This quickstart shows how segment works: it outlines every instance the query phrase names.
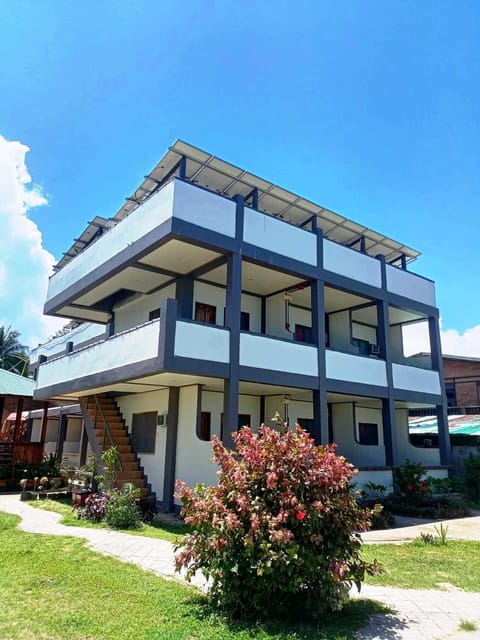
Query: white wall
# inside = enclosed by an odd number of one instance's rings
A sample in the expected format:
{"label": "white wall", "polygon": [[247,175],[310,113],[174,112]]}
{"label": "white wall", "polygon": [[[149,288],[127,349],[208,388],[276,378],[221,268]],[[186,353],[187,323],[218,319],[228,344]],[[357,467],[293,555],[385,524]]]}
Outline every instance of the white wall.
{"label": "white wall", "polygon": [[[132,417],[133,413],[142,413],[150,411],[155,411],[159,414],[168,412],[168,403],[169,391],[166,389],[157,391],[122,396],[118,396],[116,400],[128,428],[129,433],[131,433]],[[166,442],[166,438],[168,426],[168,418],[166,428],[157,426],[155,445],[155,452],[152,454],[143,453],[139,455],[141,464],[144,468],[149,481],[157,495],[157,500],[163,500],[163,491],[165,460]]]}
{"label": "white wall", "polygon": [[[288,420],[290,428],[294,429],[295,425],[299,419],[313,419],[313,403],[310,401],[304,401],[292,400],[288,405]],[[274,424],[271,419],[275,414],[276,410],[284,418],[285,407],[284,402],[284,395],[279,395],[275,396],[267,396],[265,399],[265,420],[266,426],[272,427]]]}
{"label": "white wall", "polygon": [[313,376],[318,376],[318,351],[316,347],[298,343],[280,342],[272,338],[243,333],[240,337],[240,365],[272,370],[282,371]]}
{"label": "white wall", "polygon": [[268,297],[266,303],[266,331],[268,335],[287,339],[294,340],[295,325],[300,324],[308,327],[312,327],[312,316],[311,311],[289,305],[289,314],[290,332],[285,327],[285,302],[283,293]]}
{"label": "white wall", "polygon": [[[201,411],[211,412],[211,436],[215,435],[220,437],[221,416],[223,412],[223,401],[224,397],[223,393],[203,391],[201,402]],[[250,426],[252,430],[257,431],[260,420],[260,398],[255,396],[239,395],[239,414],[247,414],[251,416],[251,422]],[[196,435],[198,441],[203,442],[198,439]]]}
{"label": "white wall", "polygon": [[352,353],[357,353],[358,349],[351,343],[350,326],[349,311],[347,310],[328,314],[329,321],[328,326],[329,348]]}
{"label": "white wall", "polygon": [[386,265],[387,285],[388,290],[401,296],[424,303],[431,306],[435,306],[435,286],[433,282],[415,274],[390,265]]}
{"label": "white wall", "polygon": [[157,356],[159,343],[159,321],[154,321],[137,328],[136,330],[116,335],[104,341],[43,364],[38,368],[37,389],[64,382],[103,371],[108,371],[114,368],[139,362]]}
{"label": "white wall", "polygon": [[210,325],[190,322],[176,321],[176,327],[174,349],[175,356],[185,357],[227,363],[229,362],[229,331],[226,329],[217,328]]}
{"label": "white wall", "polygon": [[176,460],[175,477],[186,482],[190,487],[200,482],[212,485],[217,485],[217,465],[211,464],[212,451],[210,442],[202,441],[196,436],[196,416],[198,400],[198,386],[194,385],[180,388]]}
{"label": "white wall", "polygon": [[396,433],[399,459],[402,463],[407,459],[417,462],[421,462],[425,465],[440,465],[440,456],[438,448],[429,448],[417,447],[411,444],[409,439],[408,420],[408,409],[396,409],[395,413],[396,427]]}
{"label": "white wall", "polygon": [[315,234],[268,215],[249,208],[245,206],[244,229],[244,241],[282,255],[316,266],[317,262],[317,238]]}
{"label": "white wall", "polygon": [[395,388],[410,390],[439,395],[441,394],[440,380],[438,372],[411,366],[408,366],[394,363],[392,366],[393,384]]}
{"label": "white wall", "polygon": [[[332,415],[334,442],[338,444],[337,454],[345,456],[348,461],[357,466],[385,466],[385,455],[383,435],[383,425],[381,409],[369,408],[355,405],[355,411],[353,403],[332,404]],[[378,445],[362,445],[358,443],[358,425],[362,422],[378,424]]]}
{"label": "white wall", "polygon": [[384,361],[372,358],[342,353],[328,349],[326,352],[326,370],[327,378],[381,386],[387,386],[386,370],[386,366]]}
{"label": "white wall", "polygon": [[247,294],[242,294],[241,299],[241,311],[246,312],[250,314],[250,331],[258,333],[262,332],[261,331],[261,299]]}
{"label": "white wall", "polygon": [[230,200],[181,180],[175,180],[174,215],[176,217],[191,223],[217,232],[230,237],[235,237],[236,209],[236,203]]}
{"label": "white wall", "polygon": [[362,324],[357,323],[353,321],[352,324],[352,337],[358,339],[365,340],[372,344],[377,345],[377,332],[375,327],[369,326]]}
{"label": "white wall", "polygon": [[381,268],[380,261],[359,252],[326,239],[323,240],[324,263],[324,268],[335,273],[360,281],[379,288],[381,287]]}
{"label": "white wall", "polygon": [[174,191],[174,182],[171,182],[157,192],[119,223],[90,245],[82,252],[50,278],[48,287],[47,300],[51,299],[72,284],[80,280],[96,268],[103,264],[140,238],[172,216]]}
{"label": "white wall", "polygon": [[148,295],[140,295],[126,303],[120,304],[114,307],[115,319],[115,333],[119,333],[149,321],[149,313],[154,310],[159,308],[161,301],[170,298],[175,298],[176,290],[176,285],[173,283],[158,291]]}
{"label": "white wall", "polygon": [[365,489],[366,485],[371,482],[376,484],[383,485],[387,487],[387,493],[393,489],[393,481],[392,472],[387,470],[383,471],[361,471],[354,477],[354,481],[358,489]]}

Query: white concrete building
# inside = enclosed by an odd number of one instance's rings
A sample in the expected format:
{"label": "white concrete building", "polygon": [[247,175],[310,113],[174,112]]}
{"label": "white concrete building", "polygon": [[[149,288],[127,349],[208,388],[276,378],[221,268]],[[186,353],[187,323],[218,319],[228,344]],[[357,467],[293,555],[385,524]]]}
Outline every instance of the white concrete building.
{"label": "white concrete building", "polygon": [[[144,477],[166,508],[172,508],[174,480],[215,482],[215,469],[211,464],[210,438],[216,433],[230,444],[232,431],[247,423],[255,428],[279,411],[292,426],[297,422],[309,429],[318,443],[337,442],[339,452],[360,468],[360,479],[391,484],[391,468],[407,458],[424,462],[433,474],[444,475],[450,460],[434,282],[406,269],[419,253],[401,244],[183,142],[177,141],[112,219],[95,218],[60,261],[50,282],[44,312],[83,322],[71,332],[37,349],[33,355],[37,384],[35,398],[80,401],[86,416],[85,425],[94,453],[114,441],[126,456],[126,465],[142,483]],[[440,448],[420,449],[409,442],[407,408],[435,406],[440,428]],[[404,357],[402,326],[419,321],[428,323],[432,357],[408,358]]]}

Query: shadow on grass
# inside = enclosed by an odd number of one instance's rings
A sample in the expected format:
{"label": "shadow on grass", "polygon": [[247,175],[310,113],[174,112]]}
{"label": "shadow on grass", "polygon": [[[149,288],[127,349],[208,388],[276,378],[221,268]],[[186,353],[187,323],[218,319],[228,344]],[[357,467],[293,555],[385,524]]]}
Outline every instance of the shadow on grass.
{"label": "shadow on grass", "polygon": [[[230,631],[236,633],[247,633],[249,637],[266,637],[278,640],[331,640],[350,640],[357,638],[358,632],[369,624],[370,620],[389,618],[391,622],[381,628],[387,630],[401,629],[400,625],[394,626],[392,610],[378,602],[369,599],[357,598],[352,599],[338,612],[325,614],[320,622],[316,623],[295,622],[291,620],[253,620],[231,619],[220,610],[205,596],[197,594],[190,597],[188,602],[190,614],[200,621],[219,622],[227,626]],[[373,635],[361,635],[362,639],[373,638]],[[398,636],[388,634],[382,637],[394,638]]]}

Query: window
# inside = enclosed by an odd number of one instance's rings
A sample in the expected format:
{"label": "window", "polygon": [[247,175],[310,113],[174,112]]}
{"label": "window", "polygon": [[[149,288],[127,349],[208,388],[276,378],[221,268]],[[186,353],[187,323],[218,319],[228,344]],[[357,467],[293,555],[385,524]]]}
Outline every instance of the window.
{"label": "window", "polygon": [[445,388],[447,400],[447,406],[449,407],[453,407],[457,406],[456,393],[455,383],[451,382],[446,382],[445,384]]}
{"label": "window", "polygon": [[[238,417],[237,426],[237,430],[244,426],[251,426],[251,416],[248,414],[239,414]],[[220,435],[220,439],[223,440],[223,413],[221,414]]]}
{"label": "window", "polygon": [[362,445],[375,446],[379,444],[378,437],[378,425],[373,423],[358,423],[358,442]]}
{"label": "window", "polygon": [[249,331],[250,329],[250,314],[247,312],[242,311],[241,313],[240,324],[240,330],[243,331]]}
{"label": "window", "polygon": [[155,445],[157,425],[157,412],[147,412],[143,413],[133,414],[132,419],[131,439],[133,451],[136,453],[155,453]]}
{"label": "window", "polygon": [[195,306],[195,321],[202,322],[210,324],[216,324],[216,307],[211,305],[206,304],[197,302]]}
{"label": "window", "polygon": [[315,424],[313,419],[298,418],[297,421],[298,425],[310,433],[312,433],[314,428],[314,424]]}
{"label": "window", "polygon": [[151,310],[149,313],[149,321],[150,321],[161,318],[160,317],[160,308],[156,308],[158,309]]}
{"label": "window", "polygon": [[211,413],[202,411],[200,414],[200,418],[197,435],[200,440],[206,441],[210,441],[211,435]]}
{"label": "window", "polygon": [[295,340],[300,342],[304,342],[313,343],[313,332],[312,327],[304,326],[306,325],[296,324],[295,327]]}

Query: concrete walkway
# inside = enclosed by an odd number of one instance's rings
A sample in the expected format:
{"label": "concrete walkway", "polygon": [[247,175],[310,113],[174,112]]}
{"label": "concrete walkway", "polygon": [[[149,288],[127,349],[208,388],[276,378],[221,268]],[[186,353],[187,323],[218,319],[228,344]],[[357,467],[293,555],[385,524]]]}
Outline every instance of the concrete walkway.
{"label": "concrete walkway", "polygon": [[[467,593],[454,589],[447,591],[411,590],[364,585],[360,596],[380,601],[394,610],[393,614],[374,616],[369,626],[357,635],[357,640],[480,640],[480,597],[480,593]],[[173,560],[173,545],[167,541],[131,535],[114,531],[76,527],[69,527],[59,524],[61,516],[55,513],[33,508],[28,503],[20,501],[18,495],[0,495],[0,510],[20,516],[22,520],[20,528],[25,531],[41,534],[71,536],[85,539],[91,549],[116,557],[123,561],[133,563],[164,578],[174,579]],[[464,620],[476,623],[479,631],[461,632],[458,626]],[[205,581],[199,576],[195,583],[200,589],[205,587]],[[474,529],[480,525],[472,523]],[[472,517],[471,521],[480,520]]]}

